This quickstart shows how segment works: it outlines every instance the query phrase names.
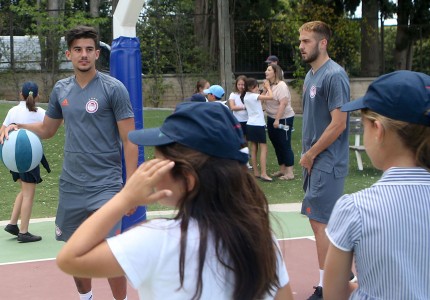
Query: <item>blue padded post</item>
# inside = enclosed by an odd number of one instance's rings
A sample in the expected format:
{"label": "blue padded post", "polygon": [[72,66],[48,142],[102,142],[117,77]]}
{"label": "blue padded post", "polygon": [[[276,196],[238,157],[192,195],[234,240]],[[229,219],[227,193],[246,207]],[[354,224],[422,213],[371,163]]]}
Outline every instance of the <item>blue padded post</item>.
{"label": "blue padded post", "polygon": [[[120,80],[126,87],[129,93],[134,113],[135,123],[135,129],[143,129],[142,86],[142,75],[141,60],[140,43],[137,37],[125,37],[121,36],[113,40],[110,58],[110,72],[112,76]],[[124,231],[135,224],[147,219],[146,218],[146,206],[142,206],[137,208],[136,212],[129,216],[124,216],[122,222],[122,231]],[[144,148],[139,146],[138,165],[144,162]],[[123,156],[123,180],[126,181],[126,173],[124,160]]]}

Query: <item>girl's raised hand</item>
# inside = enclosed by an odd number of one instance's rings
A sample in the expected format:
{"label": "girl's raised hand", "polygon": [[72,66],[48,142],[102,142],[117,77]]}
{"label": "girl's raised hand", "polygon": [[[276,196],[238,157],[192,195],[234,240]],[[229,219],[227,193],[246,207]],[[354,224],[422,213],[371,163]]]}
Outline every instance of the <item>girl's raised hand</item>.
{"label": "girl's raised hand", "polygon": [[141,164],[127,181],[120,193],[123,200],[127,201],[130,208],[135,206],[144,205],[155,202],[171,195],[173,193],[169,190],[163,190],[157,191],[155,188],[158,183],[170,172],[174,165],[174,162],[166,159],[154,159]]}

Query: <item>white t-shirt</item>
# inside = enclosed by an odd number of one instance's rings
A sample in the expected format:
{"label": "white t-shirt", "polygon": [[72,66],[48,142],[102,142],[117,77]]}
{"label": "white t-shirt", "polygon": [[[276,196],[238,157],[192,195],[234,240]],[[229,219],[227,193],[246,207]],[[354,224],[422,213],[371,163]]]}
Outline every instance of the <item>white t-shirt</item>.
{"label": "white t-shirt", "polygon": [[[132,286],[138,290],[140,299],[162,299],[177,300],[189,299],[195,294],[198,263],[199,231],[197,222],[191,219],[188,230],[183,289],[179,289],[180,285],[179,271],[180,237],[180,221],[161,219],[139,225],[120,235],[107,239],[108,244],[113,254],[124,271]],[[201,298],[207,300],[232,299],[234,276],[220,264],[216,256],[213,244],[210,241],[202,274],[203,280],[203,288]],[[278,254],[278,275],[281,286],[285,286],[290,280],[282,256]],[[267,297],[264,299],[273,299],[273,297]]]}
{"label": "white t-shirt", "polygon": [[19,104],[13,107],[9,110],[5,119],[3,123],[4,126],[8,126],[12,123],[25,124],[29,124],[33,123],[42,122],[44,118],[45,114],[45,109],[38,107],[36,112],[32,112],[27,109],[26,105],[26,101],[20,101]]}
{"label": "white t-shirt", "polygon": [[264,114],[261,101],[259,99],[258,101],[259,94],[250,92],[246,92],[245,96],[244,97],[244,101],[248,114],[248,118],[247,125],[260,126],[266,126]]}
{"label": "white t-shirt", "polygon": [[[241,110],[237,111],[233,111],[233,114],[239,122],[247,122],[248,120],[248,114],[247,110]],[[233,99],[236,106],[243,106],[244,104],[240,98],[240,94],[238,93],[232,92],[230,95],[229,100]]]}

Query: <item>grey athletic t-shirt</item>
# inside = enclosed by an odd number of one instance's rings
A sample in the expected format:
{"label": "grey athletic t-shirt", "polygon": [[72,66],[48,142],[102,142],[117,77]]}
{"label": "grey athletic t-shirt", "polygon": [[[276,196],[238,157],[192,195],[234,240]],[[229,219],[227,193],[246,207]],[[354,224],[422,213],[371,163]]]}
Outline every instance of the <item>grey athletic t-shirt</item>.
{"label": "grey athletic t-shirt", "polygon": [[[302,143],[302,153],[307,152],[319,139],[332,120],[330,113],[334,109],[339,108],[350,100],[350,89],[348,76],[342,67],[330,59],[313,74],[312,69],[308,72],[305,78],[303,90],[303,120]],[[330,173],[334,170],[336,177],[342,177],[347,176],[348,172],[349,158],[349,149],[348,132],[349,122],[348,120],[347,127],[334,143],[316,157],[313,167],[325,172]]]}
{"label": "grey athletic t-shirt", "polygon": [[118,80],[108,75],[98,72],[92,81],[82,89],[77,83],[74,76],[63,79],[57,82],[50,96],[49,104],[46,115],[53,119],[64,119],[65,125],[65,135],[64,158],[62,173],[60,179],[80,186],[99,186],[122,182],[121,142],[116,121],[134,117],[128,93],[124,85]]}

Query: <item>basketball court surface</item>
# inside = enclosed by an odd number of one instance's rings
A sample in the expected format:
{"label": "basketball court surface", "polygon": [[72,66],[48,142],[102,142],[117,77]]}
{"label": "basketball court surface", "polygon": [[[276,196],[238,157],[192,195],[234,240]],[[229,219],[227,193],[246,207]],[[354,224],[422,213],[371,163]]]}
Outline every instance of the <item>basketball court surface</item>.
{"label": "basketball court surface", "polygon": [[[54,232],[54,219],[38,219],[31,221],[30,228],[32,233],[43,236],[43,240],[39,242],[21,244],[17,242],[15,237],[2,230],[8,221],[0,221],[0,272],[1,276],[0,291],[0,299],[19,300],[75,300],[79,299],[72,277],[59,270],[56,265],[55,258],[63,243],[55,241]],[[292,289],[296,300],[307,299],[313,291],[312,286],[318,283],[319,277],[315,245],[308,219],[299,213],[300,204],[289,204],[285,205],[271,205],[272,222],[275,233],[279,240],[289,275]],[[93,294],[95,299],[113,299],[106,279],[93,279]],[[137,300],[138,296],[135,290],[129,285],[128,294],[128,300]],[[155,213],[148,213],[149,219],[158,215]]]}

